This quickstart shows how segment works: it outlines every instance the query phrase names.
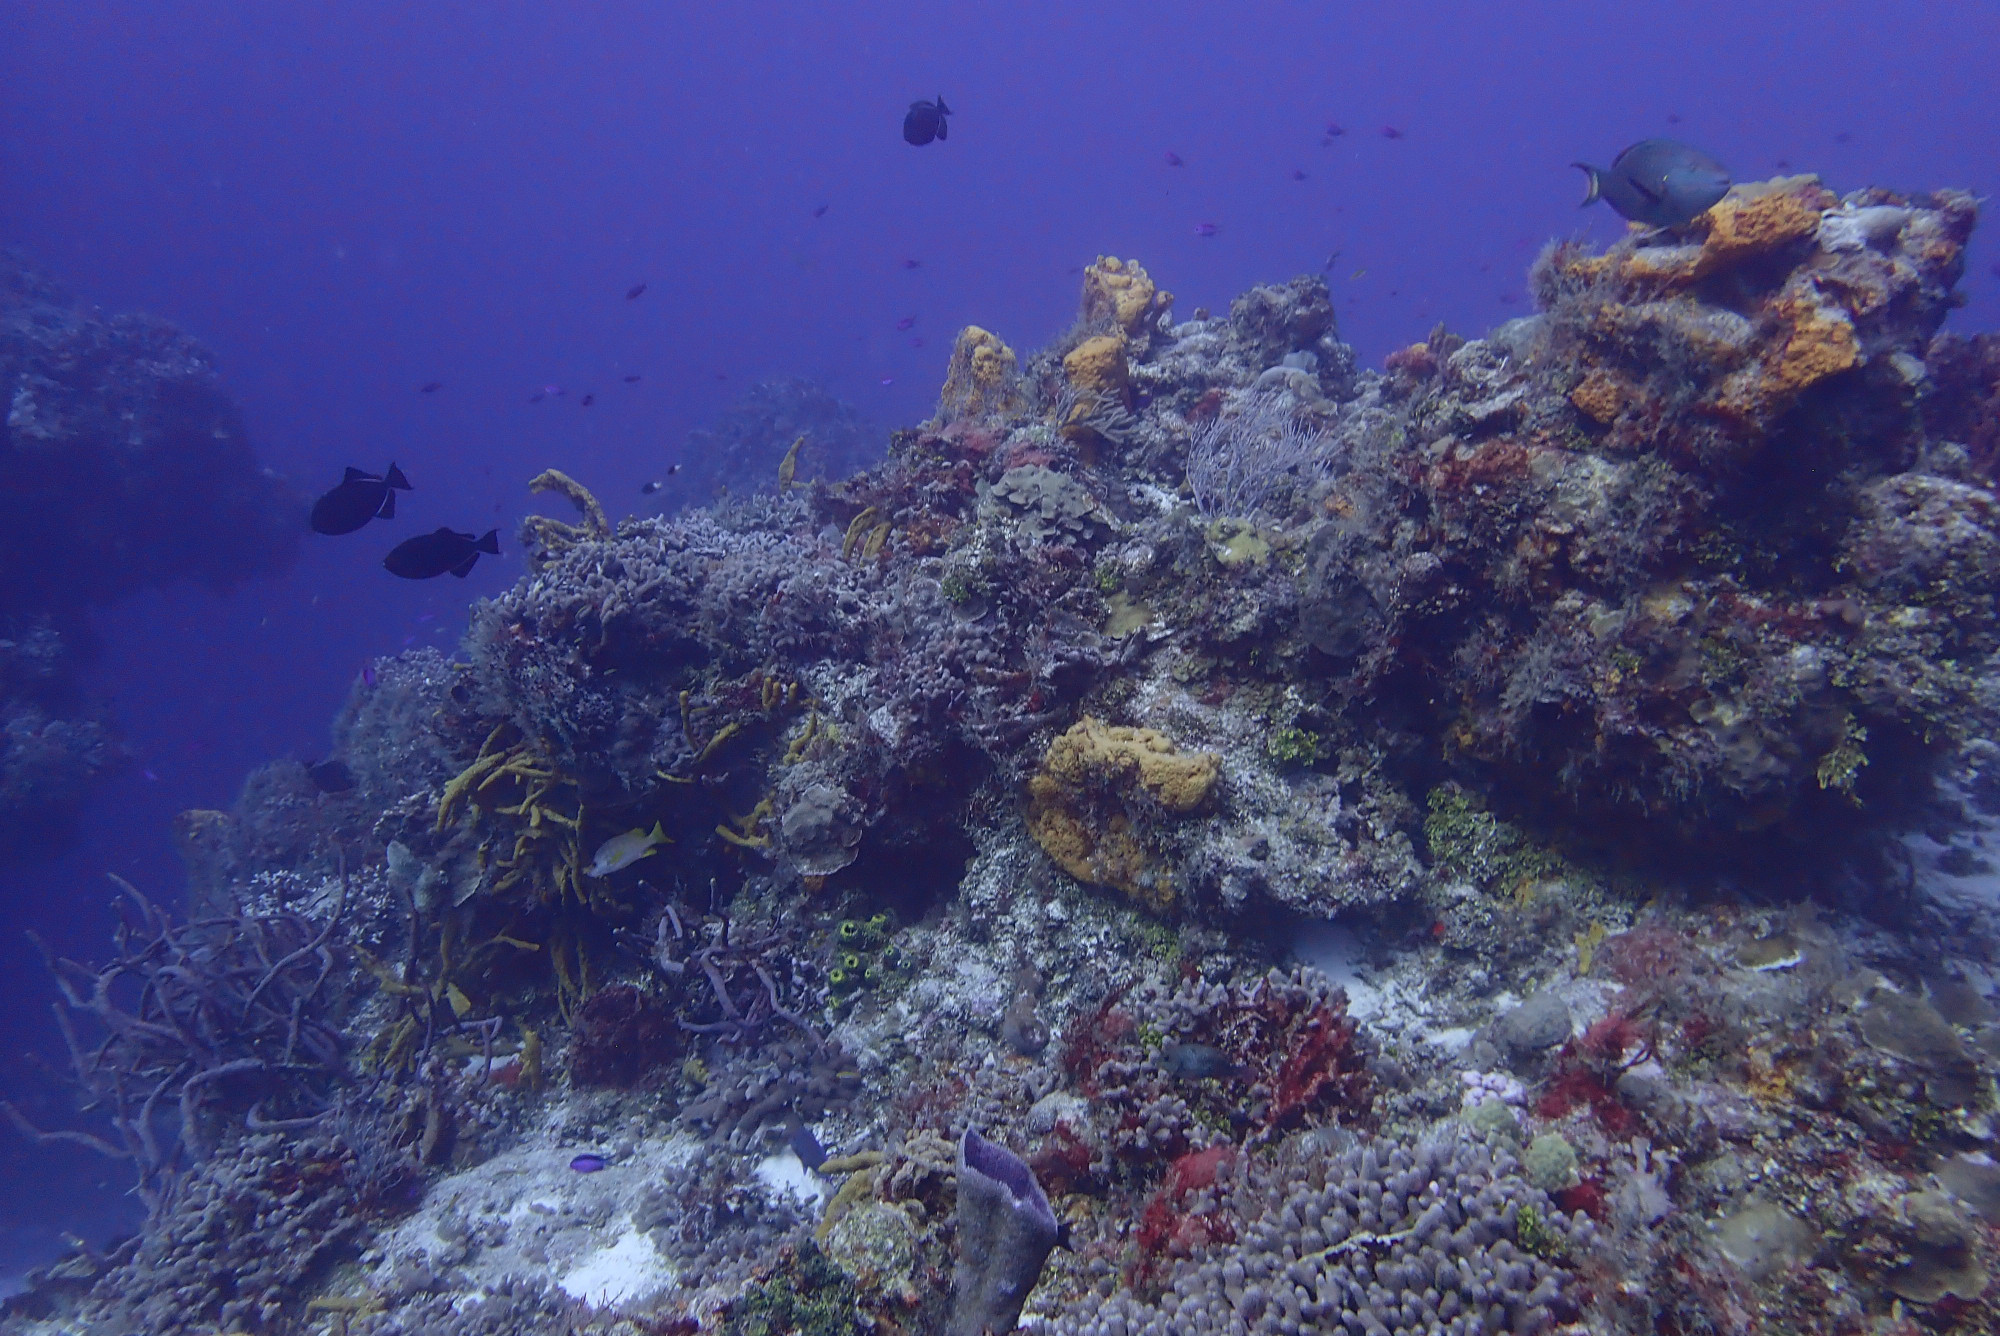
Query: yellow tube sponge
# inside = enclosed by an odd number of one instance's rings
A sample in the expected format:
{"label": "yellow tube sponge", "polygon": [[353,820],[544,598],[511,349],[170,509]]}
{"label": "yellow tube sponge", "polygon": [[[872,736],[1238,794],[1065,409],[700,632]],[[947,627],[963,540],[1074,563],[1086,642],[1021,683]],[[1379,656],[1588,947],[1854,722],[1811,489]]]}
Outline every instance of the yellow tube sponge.
{"label": "yellow tube sponge", "polygon": [[939,417],[945,421],[1018,412],[1025,404],[1018,385],[1017,357],[999,337],[977,326],[965,326],[957,336],[940,399]]}
{"label": "yellow tube sponge", "polygon": [[1123,401],[1129,378],[1126,356],[1126,339],[1120,334],[1107,334],[1086,339],[1063,358],[1064,373],[1070,384],[1094,403],[1106,400]]}
{"label": "yellow tube sponge", "polygon": [[1172,294],[1159,291],[1143,267],[1137,261],[1122,261],[1115,257],[1101,257],[1085,269],[1079,318],[1086,325],[1110,321],[1127,333],[1135,333],[1147,319],[1168,309],[1173,301]]}

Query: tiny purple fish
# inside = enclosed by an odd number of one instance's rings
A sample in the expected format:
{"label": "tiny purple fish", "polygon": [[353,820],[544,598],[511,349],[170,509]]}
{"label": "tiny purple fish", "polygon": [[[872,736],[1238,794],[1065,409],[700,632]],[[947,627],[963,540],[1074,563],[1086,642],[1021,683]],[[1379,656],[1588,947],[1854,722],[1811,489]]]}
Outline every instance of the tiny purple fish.
{"label": "tiny purple fish", "polygon": [[914,258],[905,258],[902,262],[902,267],[906,270],[913,270],[921,267],[922,261]]}
{"label": "tiny purple fish", "polygon": [[1308,174],[1301,168],[1295,167],[1291,173],[1291,179],[1295,181],[1303,181],[1308,179]]}
{"label": "tiny purple fish", "polygon": [[1345,135],[1345,129],[1339,122],[1329,121],[1325,128],[1325,133],[1328,138],[1336,138]]}
{"label": "tiny purple fish", "polygon": [[364,686],[371,689],[377,686],[378,680],[377,672],[371,663],[361,668],[361,679]]}
{"label": "tiny purple fish", "polygon": [[565,391],[559,385],[551,384],[543,387],[542,394],[552,397],[558,397],[564,395]]}
{"label": "tiny purple fish", "polygon": [[144,769],[142,772],[144,778],[149,781],[157,782],[159,778],[157,774],[150,769]]}
{"label": "tiny purple fish", "polygon": [[1201,222],[1194,226],[1194,234],[1199,237],[1211,238],[1217,235],[1220,229],[1214,222]]}
{"label": "tiny purple fish", "polygon": [[916,322],[916,317],[912,315],[898,320],[895,327],[898,332],[905,332],[912,328]]}
{"label": "tiny purple fish", "polygon": [[823,217],[829,210],[831,204],[823,203],[814,208],[812,216],[816,219]]}
{"label": "tiny purple fish", "polygon": [[1164,155],[1164,160],[1167,166],[1176,168],[1184,166],[1184,160],[1176,153],[1172,151],[1167,151]]}
{"label": "tiny purple fish", "polygon": [[1397,140],[1403,138],[1403,131],[1397,127],[1386,124],[1379,128],[1381,136],[1386,139]]}
{"label": "tiny purple fish", "polygon": [[885,387],[893,384],[893,377],[882,377],[880,383],[881,385]]}
{"label": "tiny purple fish", "polygon": [[574,1172],[586,1174],[599,1172],[607,1167],[607,1161],[600,1155],[593,1153],[585,1153],[575,1156],[570,1162],[569,1166]]}

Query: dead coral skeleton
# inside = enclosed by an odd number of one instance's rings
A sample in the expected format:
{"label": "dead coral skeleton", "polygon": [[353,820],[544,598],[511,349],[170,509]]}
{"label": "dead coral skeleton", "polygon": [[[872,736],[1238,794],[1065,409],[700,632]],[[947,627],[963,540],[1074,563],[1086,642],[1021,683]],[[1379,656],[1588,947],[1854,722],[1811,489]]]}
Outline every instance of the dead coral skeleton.
{"label": "dead coral skeleton", "polygon": [[682,1028],[692,1033],[717,1036],[729,1043],[754,1043],[771,1023],[782,1019],[818,1043],[825,1038],[796,1010],[785,1004],[778,977],[781,972],[795,991],[803,987],[796,962],[785,949],[793,943],[782,929],[749,934],[735,929],[725,905],[718,914],[691,927],[673,902],[664,905],[651,944],[641,952],[655,967],[676,978],[686,977],[691,968],[707,982],[716,1005],[715,1020],[680,1019]]}
{"label": "dead coral skeleton", "polygon": [[[114,935],[118,954],[110,964],[94,969],[57,955],[35,937],[64,1000],[54,1010],[88,1109],[104,1111],[117,1140],[80,1130],[40,1131],[9,1103],[0,1106],[23,1133],[40,1142],[64,1141],[135,1163],[138,1195],[155,1219],[171,1204],[184,1157],[199,1161],[215,1149],[221,1135],[220,1105],[249,1101],[241,1121],[252,1133],[289,1130],[312,1125],[327,1111],[332,1084],[345,1069],[343,1037],[330,1021],[327,984],[336,967],[332,940],[348,899],[344,862],[336,902],[321,924],[295,912],[215,915],[179,925],[134,886],[113,874],[137,918],[124,913]],[[88,1017],[103,1034],[87,1047],[74,1016]],[[162,1126],[164,1107],[178,1108],[173,1131]],[[136,998],[120,1000],[136,984]]]}

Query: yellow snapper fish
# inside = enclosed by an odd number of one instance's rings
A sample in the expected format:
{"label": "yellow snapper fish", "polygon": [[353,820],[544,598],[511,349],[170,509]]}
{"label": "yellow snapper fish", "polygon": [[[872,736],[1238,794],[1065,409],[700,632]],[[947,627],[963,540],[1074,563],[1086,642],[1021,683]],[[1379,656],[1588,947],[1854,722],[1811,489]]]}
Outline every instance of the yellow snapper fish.
{"label": "yellow snapper fish", "polygon": [[671,842],[663,833],[660,824],[658,820],[650,832],[642,828],[636,828],[606,840],[597,850],[586,874],[600,879],[623,869],[656,852],[656,846]]}

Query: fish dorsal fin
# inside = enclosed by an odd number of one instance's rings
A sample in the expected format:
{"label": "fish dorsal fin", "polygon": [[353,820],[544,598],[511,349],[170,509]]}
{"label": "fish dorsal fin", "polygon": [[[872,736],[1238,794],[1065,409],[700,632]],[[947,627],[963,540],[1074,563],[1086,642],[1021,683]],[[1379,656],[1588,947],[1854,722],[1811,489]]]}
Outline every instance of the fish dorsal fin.
{"label": "fish dorsal fin", "polygon": [[358,481],[375,481],[374,477],[364,471],[354,467],[349,466],[345,469],[343,483],[352,483]]}
{"label": "fish dorsal fin", "polygon": [[388,487],[405,490],[413,490],[412,486],[396,464],[392,462],[383,478]]}
{"label": "fish dorsal fin", "polygon": [[395,510],[394,491],[390,489],[385,489],[383,500],[375,515],[380,518],[394,518]]}
{"label": "fish dorsal fin", "polygon": [[660,819],[656,819],[653,827],[647,837],[657,842],[664,842],[666,838],[663,833]]}

